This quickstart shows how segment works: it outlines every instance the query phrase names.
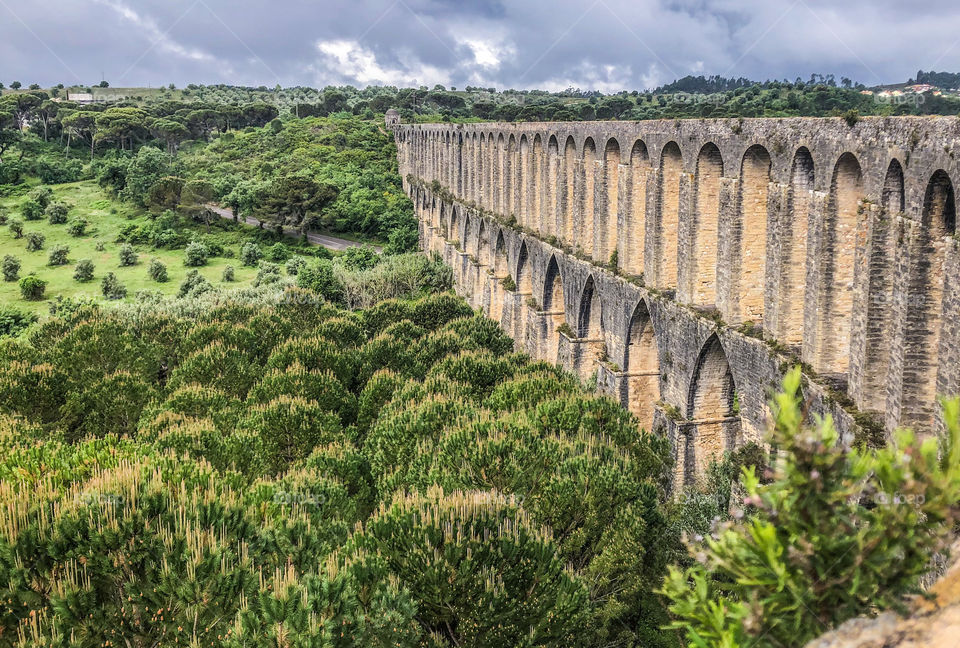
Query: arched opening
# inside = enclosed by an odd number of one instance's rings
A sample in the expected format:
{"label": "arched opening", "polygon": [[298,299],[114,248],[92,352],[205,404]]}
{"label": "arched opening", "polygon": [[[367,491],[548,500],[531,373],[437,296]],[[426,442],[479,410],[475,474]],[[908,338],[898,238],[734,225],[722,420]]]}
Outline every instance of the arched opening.
{"label": "arched opening", "polygon": [[544,290],[542,302],[544,311],[548,318],[548,325],[546,359],[555,362],[559,361],[558,353],[559,349],[559,335],[558,331],[565,322],[565,302],[562,278],[557,261],[555,256],[551,256],[545,275]]}
{"label": "arched opening", "polygon": [[655,335],[646,302],[641,301],[634,310],[628,328],[627,339],[628,343],[624,366],[627,384],[627,394],[626,403],[628,410],[637,416],[646,430],[652,429],[655,404],[659,399],[660,364]]}
{"label": "arched opening", "polygon": [[866,315],[865,350],[866,360],[863,367],[862,408],[881,412],[885,407],[887,381],[890,363],[890,350],[889,337],[892,309],[895,245],[893,234],[896,230],[895,223],[902,213],[904,202],[904,177],[903,166],[895,158],[888,167],[883,186],[879,213],[874,213],[871,222],[869,253],[867,310]]}
{"label": "arched opening", "polygon": [[564,242],[571,245],[574,243],[575,193],[576,148],[572,135],[566,141],[563,161],[564,171],[564,182],[562,235]]}
{"label": "arched opening", "polygon": [[470,168],[466,171],[469,179],[468,194],[468,199],[473,202],[479,204],[478,182],[478,178],[482,177],[481,173],[482,165],[482,158],[478,144],[478,138],[476,133],[473,133],[470,142]]}
{"label": "arched opening", "polygon": [[458,208],[454,206],[451,210],[451,224],[450,228],[452,237],[455,244],[461,244],[460,223],[458,217]]}
{"label": "arched opening", "polygon": [[563,228],[558,226],[558,221],[562,218],[558,211],[558,193],[557,181],[560,161],[558,143],[556,137],[552,135],[548,142],[547,163],[545,183],[545,198],[546,202],[544,216],[547,220],[546,235],[563,235]]}
{"label": "arched opening", "polygon": [[496,158],[494,172],[495,176],[494,183],[494,211],[499,214],[504,215],[506,212],[505,190],[507,182],[506,177],[506,146],[502,133],[497,135],[495,150]]}
{"label": "arched opening", "polygon": [[478,180],[477,195],[476,199],[484,208],[489,208],[490,203],[489,194],[490,183],[488,175],[489,169],[489,154],[486,135],[481,133],[479,143],[477,176]]}
{"label": "arched opening", "polygon": [[762,323],[764,308],[768,206],[771,160],[768,152],[762,146],[754,145],[747,150],[742,161],[740,196],[740,234],[741,238],[739,270],[739,320]]}
{"label": "arched opening", "polygon": [[693,252],[692,257],[695,264],[695,270],[692,274],[694,283],[691,293],[694,303],[707,306],[715,305],[717,301],[717,270],[720,194],[720,180],[723,175],[723,163],[719,148],[714,143],[707,143],[702,147],[697,160],[695,182],[695,223],[693,229]]}
{"label": "arched opening", "polygon": [[562,277],[560,273],[558,263],[555,256],[551,256],[545,276],[543,302],[543,307],[545,312],[549,313],[556,327],[562,325],[564,321],[565,305]]}
{"label": "arched opening", "polygon": [[796,346],[802,344],[804,325],[804,311],[807,270],[807,246],[810,206],[814,188],[814,163],[808,148],[802,147],[795,152],[791,169],[787,214],[781,228],[782,260],[780,275],[780,296],[778,304],[778,328],[777,337],[786,344]]}
{"label": "arched opening", "polygon": [[848,152],[840,157],[833,172],[828,213],[826,218],[822,245],[819,316],[820,322],[818,339],[820,350],[815,367],[820,373],[841,375],[848,373],[851,338],[851,322],[853,313],[855,252],[857,243],[859,205],[864,195],[862,171],[859,163],[854,155]]}
{"label": "arched opening", "polygon": [[516,200],[517,189],[518,187],[517,176],[519,172],[518,155],[518,148],[516,138],[511,134],[508,140],[507,154],[505,162],[505,187],[504,214],[516,217],[518,222],[523,225],[523,214],[520,214]]}
{"label": "arched opening", "polygon": [[530,225],[541,234],[546,233],[545,223],[546,219],[543,208],[543,190],[544,156],[541,136],[537,134],[534,138],[532,160],[530,174],[525,182],[525,192],[528,197],[526,210],[530,217]]}
{"label": "arched opening", "polygon": [[478,261],[481,266],[490,266],[490,245],[488,228],[487,228],[485,220],[481,218],[480,220],[478,236]]}
{"label": "arched opening", "polygon": [[501,230],[497,236],[494,248],[494,273],[490,293],[491,297],[490,302],[490,317],[495,321],[502,324],[504,296],[504,289],[500,281],[509,275],[508,264],[505,241]]}
{"label": "arched opening", "polygon": [[907,314],[904,341],[904,349],[901,424],[922,431],[933,430],[937,406],[937,381],[939,365],[939,351],[943,313],[944,281],[944,261],[949,237],[956,235],[956,204],[953,184],[945,171],[937,170],[929,180],[925,193],[921,224],[912,243]]}
{"label": "arched opening", "polygon": [[589,276],[581,294],[578,316],[578,337],[585,340],[602,340],[603,336],[602,313],[602,308],[593,277]]}
{"label": "arched opening", "polygon": [[621,157],[619,144],[616,140],[611,138],[606,144],[604,152],[604,159],[605,211],[600,239],[603,245],[600,255],[600,260],[606,262],[610,260],[613,253],[617,251],[619,206],[618,202],[619,192],[619,172]]}
{"label": "arched opening", "polygon": [[577,331],[580,344],[579,353],[575,364],[582,379],[589,379],[597,367],[600,361],[606,357],[606,348],[603,323],[602,304],[592,276],[589,276],[581,294],[578,312]]}
{"label": "arched opening", "polygon": [[660,164],[660,211],[657,232],[657,246],[659,253],[657,276],[658,287],[665,289],[676,289],[678,280],[678,242],[680,195],[680,185],[683,168],[682,156],[679,146],[674,142],[669,142],[663,149]]}
{"label": "arched opening", "polygon": [[519,159],[516,189],[516,209],[519,221],[526,227],[536,227],[535,216],[530,207],[529,198],[532,194],[530,185],[533,180],[531,173],[532,158],[528,138],[524,135],[520,137],[519,150]]}
{"label": "arched opening", "polygon": [[735,450],[739,444],[741,435],[738,397],[734,378],[724,350],[718,337],[714,333],[705,343],[699,355],[688,398],[688,416],[690,429],[684,462],[685,481],[690,482],[697,475],[702,475],[712,460],[721,456],[724,452]]}
{"label": "arched opening", "polygon": [[588,138],[584,141],[582,162],[583,182],[583,195],[580,203],[582,207],[581,214],[581,226],[579,238],[577,244],[587,256],[595,260],[599,260],[599,250],[595,249],[594,240],[595,226],[597,218],[594,196],[596,175],[595,163],[597,159],[596,147],[592,138]]}
{"label": "arched opening", "polygon": [[496,280],[503,279],[509,275],[505,241],[501,230],[498,234],[494,250],[494,272]]}
{"label": "arched opening", "polygon": [[521,244],[518,256],[516,276],[517,292],[526,295],[532,295],[533,291],[532,275],[532,271],[526,242]]}
{"label": "arched opening", "polygon": [[625,269],[629,274],[639,275],[644,272],[644,257],[646,228],[647,176],[650,164],[647,148],[644,142],[639,140],[634,143],[631,151],[630,164],[631,171],[629,220],[626,234]]}

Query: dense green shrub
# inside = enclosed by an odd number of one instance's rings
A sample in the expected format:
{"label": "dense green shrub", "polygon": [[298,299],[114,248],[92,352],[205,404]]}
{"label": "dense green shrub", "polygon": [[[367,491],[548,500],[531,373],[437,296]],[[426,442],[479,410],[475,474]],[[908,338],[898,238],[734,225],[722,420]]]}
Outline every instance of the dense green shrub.
{"label": "dense green shrub", "polygon": [[44,155],[40,155],[34,162],[34,172],[44,184],[58,184],[74,182],[82,178],[83,164],[78,160]]}
{"label": "dense green shrub", "polygon": [[101,281],[101,292],[106,299],[115,300],[124,299],[127,295],[127,290],[117,277],[114,272],[108,272]]}
{"label": "dense green shrub", "polygon": [[12,234],[14,239],[18,239],[22,238],[24,229],[23,231],[24,226],[23,221],[17,218],[10,218],[9,221],[8,226]]}
{"label": "dense green shrub", "polygon": [[324,259],[319,259],[309,263],[302,268],[297,276],[297,285],[304,288],[310,289],[332,303],[338,304],[343,303],[345,296],[345,290],[343,285],[336,275],[331,261]]}
{"label": "dense green shrub", "polygon": [[179,287],[178,292],[178,297],[198,296],[206,292],[213,290],[213,287],[206,278],[199,274],[198,270],[193,270],[188,273],[186,277]]}
{"label": "dense green shrub", "polygon": [[253,283],[254,287],[274,283],[280,280],[282,276],[280,266],[276,264],[267,262],[261,262],[256,276]]}
{"label": "dense green shrub", "polygon": [[137,264],[138,260],[138,255],[134,247],[129,244],[122,244],[118,251],[119,266],[123,267],[132,266]]}
{"label": "dense green shrub", "polygon": [[93,280],[95,268],[93,261],[90,259],[80,259],[75,266],[73,277],[77,282],[87,282]]}
{"label": "dense green shrub", "polygon": [[7,336],[17,336],[31,324],[37,321],[38,317],[37,314],[24,312],[16,308],[9,306],[2,306],[0,309],[0,337]]}
{"label": "dense green shrub", "polygon": [[588,616],[589,606],[586,587],[569,572],[558,558],[550,531],[537,525],[512,497],[486,492],[446,493],[434,488],[423,495],[399,496],[377,511],[354,542],[372,554],[379,556],[419,603],[418,618],[428,632],[441,641],[440,645],[487,647],[515,645],[519,636],[532,645],[576,645],[581,637],[581,626]]}
{"label": "dense green shrub", "polygon": [[235,270],[232,265],[228,265],[224,267],[222,275],[222,282],[231,282],[235,281]]}
{"label": "dense green shrub", "polygon": [[300,256],[294,256],[287,261],[285,265],[286,273],[291,276],[296,276],[299,272],[306,264],[306,260]]}
{"label": "dense green shrub", "polygon": [[22,298],[29,301],[38,301],[44,298],[47,282],[33,275],[29,275],[19,280],[19,286]]}
{"label": "dense green shrub", "polygon": [[265,255],[265,258],[270,261],[276,263],[282,263],[288,260],[292,253],[288,247],[283,242],[278,242],[268,248]]}
{"label": "dense green shrub", "polygon": [[66,265],[69,261],[69,253],[70,249],[69,246],[60,244],[55,246],[49,251],[48,258],[48,265],[55,266]]}
{"label": "dense green shrub", "polygon": [[240,258],[241,263],[245,266],[256,267],[263,255],[262,250],[258,244],[247,242],[241,247]]}
{"label": "dense green shrub", "polygon": [[28,200],[33,202],[39,205],[41,213],[53,200],[54,196],[52,189],[45,186],[40,186],[29,193]]}
{"label": "dense green shrub", "polygon": [[192,241],[186,246],[184,253],[184,265],[190,267],[196,267],[206,265],[208,261],[208,250],[205,245],[197,241]]}
{"label": "dense green shrub", "polygon": [[21,204],[21,213],[25,221],[34,221],[42,219],[46,207],[36,200],[29,198]]}
{"label": "dense green shrub", "polygon": [[26,236],[26,250],[33,252],[42,250],[44,247],[46,238],[44,234],[40,232],[29,232]]}
{"label": "dense green shrub", "polygon": [[74,237],[81,237],[85,235],[87,226],[89,225],[88,221],[85,218],[79,217],[71,218],[67,225],[67,230],[70,235]]}
{"label": "dense green shrub", "polygon": [[70,206],[62,202],[52,202],[46,207],[45,211],[48,221],[51,225],[63,224],[67,223]]}
{"label": "dense green shrub", "polygon": [[829,418],[810,428],[804,421],[798,396],[801,374],[796,368],[785,379],[785,392],[776,397],[771,443],[780,450],[774,460],[772,482],[763,485],[752,467],[743,469],[744,499],[734,504],[733,519],[693,548],[697,563],[685,570],[673,568],[663,587],[676,619],[673,625],[693,644],[736,646],[799,646],[851,617],[899,605],[903,595],[917,591],[919,578],[930,569],[931,556],[951,543],[950,531],[958,516],[956,503],[960,497],[960,401],[946,403],[947,436],[920,441],[910,431],[899,431],[893,444],[880,450],[853,446],[837,432]]}
{"label": "dense green shrub", "polygon": [[148,275],[153,281],[161,283],[166,282],[169,280],[167,269],[165,265],[157,258],[152,258],[148,267]]}
{"label": "dense green shrub", "polygon": [[2,261],[0,261],[0,271],[2,271],[4,281],[10,282],[15,281],[19,278],[19,274],[21,267],[21,263],[19,258],[8,254],[3,257]]}

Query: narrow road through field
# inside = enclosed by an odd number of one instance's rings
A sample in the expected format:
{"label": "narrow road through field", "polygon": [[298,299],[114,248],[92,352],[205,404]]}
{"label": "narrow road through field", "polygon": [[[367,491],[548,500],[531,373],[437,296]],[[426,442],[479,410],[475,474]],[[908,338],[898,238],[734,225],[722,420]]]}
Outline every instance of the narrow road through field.
{"label": "narrow road through field", "polygon": [[[362,243],[354,241],[316,233],[308,232],[307,237],[308,241],[313,244],[325,247],[332,250],[340,251],[350,247],[354,247],[363,245]],[[223,208],[213,203],[209,203],[204,205],[213,212],[225,219],[235,220],[231,210]],[[237,222],[242,222],[255,227],[260,227],[260,221],[253,217],[246,217],[246,219],[240,218]],[[285,228],[284,234],[297,238],[301,235],[298,230],[291,228]],[[378,253],[382,253],[382,247],[378,246],[373,246]],[[265,227],[270,225],[265,223]]]}

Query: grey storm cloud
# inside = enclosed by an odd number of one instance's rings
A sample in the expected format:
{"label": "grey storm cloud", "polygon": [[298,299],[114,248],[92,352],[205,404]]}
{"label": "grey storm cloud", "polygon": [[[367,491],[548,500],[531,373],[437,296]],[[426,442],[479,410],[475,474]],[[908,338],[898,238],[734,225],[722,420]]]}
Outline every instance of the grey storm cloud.
{"label": "grey storm cloud", "polygon": [[215,83],[246,85],[434,85],[561,89],[569,86],[607,91],[650,88],[688,74],[743,76],[754,79],[807,77],[811,72],[831,73],[871,84],[903,81],[920,69],[960,71],[960,3],[938,0],[919,3],[885,0],[579,0],[532,0],[520,2],[477,0],[48,0],[42,3],[0,0],[0,78],[3,82],[89,84],[105,78],[115,86]]}

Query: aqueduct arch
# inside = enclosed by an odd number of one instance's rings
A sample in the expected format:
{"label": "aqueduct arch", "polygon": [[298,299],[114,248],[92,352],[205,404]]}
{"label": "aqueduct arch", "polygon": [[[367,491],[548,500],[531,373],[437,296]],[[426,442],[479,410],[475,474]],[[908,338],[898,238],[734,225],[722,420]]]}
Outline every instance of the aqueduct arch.
{"label": "aqueduct arch", "polygon": [[647,302],[641,300],[634,309],[628,326],[627,341],[627,351],[624,358],[623,366],[626,373],[626,404],[628,409],[638,417],[642,425],[648,429],[652,429],[654,417],[654,405],[660,398],[660,369],[659,352]]}

